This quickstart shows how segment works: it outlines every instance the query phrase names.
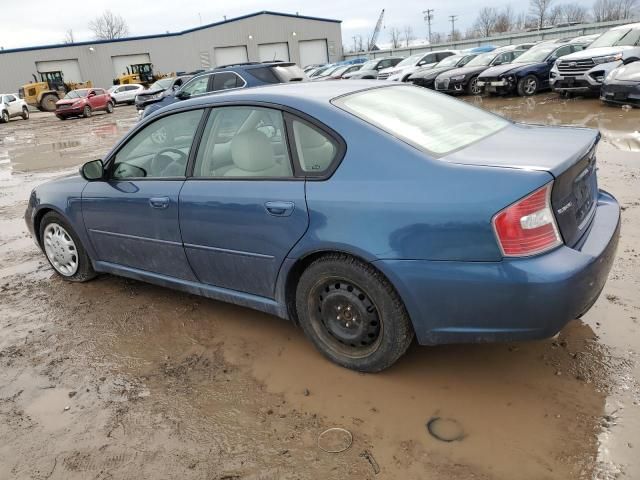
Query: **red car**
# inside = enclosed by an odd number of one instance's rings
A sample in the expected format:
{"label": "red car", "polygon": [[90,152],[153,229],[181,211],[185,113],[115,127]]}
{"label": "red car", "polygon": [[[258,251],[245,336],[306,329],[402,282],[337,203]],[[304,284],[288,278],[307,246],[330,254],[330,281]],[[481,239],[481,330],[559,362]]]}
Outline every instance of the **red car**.
{"label": "red car", "polygon": [[113,100],[108,92],[103,89],[97,88],[79,89],[68,92],[65,97],[57,102],[55,112],[56,116],[62,120],[74,116],[90,117],[93,112],[103,110],[108,113],[112,113],[114,108]]}

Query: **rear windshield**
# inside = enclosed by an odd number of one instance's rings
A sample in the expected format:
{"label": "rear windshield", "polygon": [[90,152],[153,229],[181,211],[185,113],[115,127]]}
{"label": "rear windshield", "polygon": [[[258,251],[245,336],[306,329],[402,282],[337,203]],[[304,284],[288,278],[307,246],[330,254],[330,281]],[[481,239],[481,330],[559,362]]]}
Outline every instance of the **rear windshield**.
{"label": "rear windshield", "polygon": [[496,133],[510,124],[507,120],[458,100],[423,88],[408,86],[392,86],[362,91],[335,99],[333,103],[339,107],[369,123],[414,146],[437,156],[443,156]]}

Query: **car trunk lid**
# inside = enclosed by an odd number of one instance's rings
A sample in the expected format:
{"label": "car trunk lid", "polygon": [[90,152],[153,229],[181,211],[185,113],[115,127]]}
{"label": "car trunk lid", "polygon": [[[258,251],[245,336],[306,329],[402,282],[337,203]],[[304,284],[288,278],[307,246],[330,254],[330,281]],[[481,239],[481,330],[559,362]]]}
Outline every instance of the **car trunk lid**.
{"label": "car trunk lid", "polygon": [[555,179],[551,198],[555,216],[565,244],[574,247],[588,227],[595,211],[597,196],[596,157],[595,152],[600,136],[598,130],[569,127],[545,127],[514,124],[491,136],[441,159],[452,163],[529,170],[548,171]]}

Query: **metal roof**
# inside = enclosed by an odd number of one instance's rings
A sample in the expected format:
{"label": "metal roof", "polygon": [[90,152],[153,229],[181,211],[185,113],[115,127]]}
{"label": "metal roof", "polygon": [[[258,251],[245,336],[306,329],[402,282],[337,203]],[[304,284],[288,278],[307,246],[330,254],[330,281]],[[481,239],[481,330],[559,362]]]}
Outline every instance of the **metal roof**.
{"label": "metal roof", "polygon": [[86,46],[149,39],[179,36],[190,33],[234,22],[261,15],[268,15],[319,21],[337,23],[343,22],[339,20],[285,13],[269,11],[265,10],[221,21],[208,24],[178,32],[121,38],[109,40],[98,40],[70,43],[46,45],[0,50],[0,54],[20,52],[37,50],[61,48],[79,46]]}

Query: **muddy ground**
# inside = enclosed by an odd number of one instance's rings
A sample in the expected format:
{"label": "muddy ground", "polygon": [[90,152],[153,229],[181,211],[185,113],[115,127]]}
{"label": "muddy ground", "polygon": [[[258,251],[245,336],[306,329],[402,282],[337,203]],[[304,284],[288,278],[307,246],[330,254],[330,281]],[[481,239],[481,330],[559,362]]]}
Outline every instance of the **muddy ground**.
{"label": "muddy ground", "polygon": [[[292,324],[254,311],[108,275],[85,284],[68,284],[58,279],[28,235],[21,219],[31,187],[74,170],[81,162],[100,157],[135,122],[133,107],[120,107],[113,115],[97,114],[89,119],[58,121],[53,115],[37,113],[28,122],[16,120],[0,127],[0,479],[374,479],[587,479],[640,478],[640,369],[638,365],[640,301],[640,110],[604,107],[595,99],[561,100],[550,94],[528,99],[476,99],[481,106],[520,121],[591,126],[602,130],[603,140],[599,149],[600,186],[614,193],[623,206],[623,229],[617,260],[601,299],[583,319],[572,322],[555,338],[537,342],[470,346],[414,347],[394,368],[377,375],[362,375],[342,369],[324,360]],[[343,453],[325,453],[318,445],[318,435],[331,426],[350,430],[354,443]],[[454,419],[463,431],[462,440],[444,444],[428,434],[425,424],[434,417]]]}

